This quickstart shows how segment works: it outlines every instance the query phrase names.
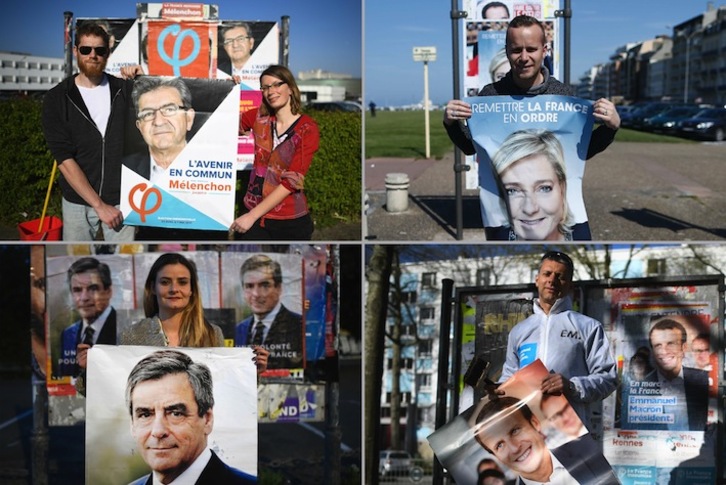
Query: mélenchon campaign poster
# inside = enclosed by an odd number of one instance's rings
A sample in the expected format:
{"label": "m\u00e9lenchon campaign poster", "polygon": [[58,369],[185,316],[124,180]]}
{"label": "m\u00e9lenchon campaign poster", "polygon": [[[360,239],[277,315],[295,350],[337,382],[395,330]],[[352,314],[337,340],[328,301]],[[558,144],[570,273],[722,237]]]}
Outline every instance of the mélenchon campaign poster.
{"label": "m\u00e9lenchon campaign poster", "polygon": [[535,97],[509,96],[475,97],[464,98],[472,107],[473,114],[468,123],[477,153],[480,195],[483,222],[491,238],[497,240],[587,240],[591,238],[582,192],[582,180],[590,137],[594,121],[591,101],[569,96],[542,95]]}
{"label": "m\u00e9lenchon campaign poster", "polygon": [[[250,348],[160,348],[141,346],[95,345],[88,353],[86,416],[86,483],[115,485],[128,483],[145,477],[154,471],[176,466],[172,473],[181,472],[192,461],[190,457],[208,460],[199,483],[229,483],[218,473],[229,473],[228,466],[255,478],[257,474],[257,375]],[[217,481],[204,481],[205,473],[217,473]]]}
{"label": "m\u00e9lenchon campaign poster", "polygon": [[240,91],[233,81],[171,77],[141,76],[135,80],[134,88],[136,101],[131,118],[135,125],[128,126],[122,170],[121,193],[121,206],[125,225],[150,226],[177,229],[198,229],[227,231],[234,218]]}
{"label": "m\u00e9lenchon campaign poster", "polygon": [[479,463],[486,459],[493,460],[509,480],[517,480],[517,483],[598,484],[619,484],[612,468],[601,452],[599,443],[592,437],[564,395],[544,395],[540,390],[541,382],[549,373],[539,359],[521,369],[500,386],[506,395],[499,397],[484,397],[427,438],[442,465],[449,471],[458,485],[479,484],[477,471]]}

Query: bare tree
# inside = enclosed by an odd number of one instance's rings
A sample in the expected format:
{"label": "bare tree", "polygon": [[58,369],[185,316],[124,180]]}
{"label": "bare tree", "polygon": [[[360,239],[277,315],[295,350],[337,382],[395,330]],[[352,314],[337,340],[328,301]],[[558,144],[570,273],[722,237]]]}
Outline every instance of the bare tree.
{"label": "bare tree", "polygon": [[365,354],[365,374],[364,378],[365,402],[365,469],[366,483],[377,485],[378,481],[378,459],[380,440],[380,401],[383,371],[384,333],[387,315],[390,277],[393,256],[395,247],[378,245],[373,247],[373,252],[367,268],[366,275],[368,286],[366,302],[365,334],[364,350]]}

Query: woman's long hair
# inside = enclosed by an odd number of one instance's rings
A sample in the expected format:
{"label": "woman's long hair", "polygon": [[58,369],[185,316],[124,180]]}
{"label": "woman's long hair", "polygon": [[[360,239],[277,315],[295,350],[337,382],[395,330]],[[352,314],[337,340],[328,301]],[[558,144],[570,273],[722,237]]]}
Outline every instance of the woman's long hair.
{"label": "woman's long hair", "polygon": [[[298,114],[301,109],[301,96],[299,88],[296,83],[294,76],[288,68],[280,65],[271,65],[260,74],[260,83],[263,76],[270,76],[279,79],[287,84],[291,90],[290,105],[292,114]],[[274,114],[274,110],[268,105],[265,96],[262,96],[262,103],[259,108],[261,113],[265,115]]]}
{"label": "woman's long hair", "polygon": [[158,315],[159,311],[158,299],[154,292],[154,288],[159,270],[168,265],[181,264],[189,270],[190,276],[191,292],[189,304],[182,311],[182,321],[179,332],[180,346],[185,347],[211,347],[220,345],[216,340],[214,329],[204,318],[196,266],[192,261],[177,253],[164,253],[155,261],[150,270],[145,283],[143,304],[146,317],[152,317]]}

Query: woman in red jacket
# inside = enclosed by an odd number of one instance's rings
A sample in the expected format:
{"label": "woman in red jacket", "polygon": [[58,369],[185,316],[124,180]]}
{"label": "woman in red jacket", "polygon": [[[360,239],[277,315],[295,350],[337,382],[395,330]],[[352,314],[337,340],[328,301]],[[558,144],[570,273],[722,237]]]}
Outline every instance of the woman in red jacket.
{"label": "woman in red jacket", "polygon": [[247,191],[244,197],[244,213],[232,223],[231,229],[242,234],[241,238],[248,240],[311,240],[313,225],[303,190],[304,179],[319,145],[319,131],[315,120],[300,112],[301,106],[300,91],[291,72],[283,66],[273,65],[262,72],[260,79],[263,101],[259,109],[245,111],[240,118],[240,132],[252,131],[255,142],[255,153],[254,164]]}

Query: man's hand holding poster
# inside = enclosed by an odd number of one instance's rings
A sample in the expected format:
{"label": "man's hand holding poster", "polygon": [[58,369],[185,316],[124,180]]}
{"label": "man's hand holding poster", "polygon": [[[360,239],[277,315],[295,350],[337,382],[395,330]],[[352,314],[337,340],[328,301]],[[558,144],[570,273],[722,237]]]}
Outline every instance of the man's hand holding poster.
{"label": "man's hand holding poster", "polygon": [[122,166],[121,205],[125,224],[180,229],[201,229],[227,231],[234,218],[234,209],[240,88],[230,81],[142,76],[136,80],[134,88],[134,113],[130,118],[135,121],[135,127],[127,130],[137,138],[127,137],[126,152]]}
{"label": "man's hand holding poster", "polygon": [[477,484],[477,465],[485,458],[493,459],[509,478],[516,478],[519,484],[525,479],[540,483],[566,484],[577,483],[619,484],[612,469],[600,451],[597,444],[563,395],[544,395],[540,390],[541,382],[549,374],[541,361],[537,360],[517,372],[498,388],[506,392],[500,397],[485,397],[427,438],[442,465],[447,468],[458,484]]}
{"label": "man's hand holding poster", "polygon": [[582,180],[590,137],[594,121],[591,101],[573,97],[542,95],[537,97],[503,96],[464,98],[472,107],[472,117],[467,121],[477,151],[483,222],[491,239],[498,240],[587,240],[591,239],[582,193]]}

